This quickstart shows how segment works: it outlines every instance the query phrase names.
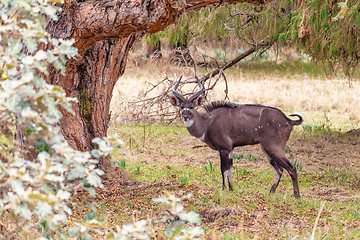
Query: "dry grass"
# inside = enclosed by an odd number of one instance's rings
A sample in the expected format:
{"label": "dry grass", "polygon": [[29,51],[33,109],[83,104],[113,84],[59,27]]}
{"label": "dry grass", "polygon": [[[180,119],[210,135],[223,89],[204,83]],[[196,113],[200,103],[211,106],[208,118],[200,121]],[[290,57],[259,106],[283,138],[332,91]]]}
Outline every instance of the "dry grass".
{"label": "dry grass", "polygon": [[[296,73],[291,69],[289,70],[281,64],[273,67],[275,73],[264,71],[258,66],[250,68],[236,68],[226,72],[227,81],[229,90],[228,96],[230,100],[241,103],[256,103],[274,106],[281,109],[288,114],[295,111],[303,114],[305,118],[305,124],[312,124],[331,123],[334,128],[341,128],[350,129],[358,126],[360,122],[360,99],[359,95],[360,89],[360,80],[354,80],[350,82],[346,79],[332,78],[321,76],[312,77],[308,76],[299,69]],[[140,96],[148,89],[166,77],[175,80],[182,74],[186,77],[190,78],[194,74],[192,69],[184,68],[169,68],[161,64],[154,65],[149,64],[138,67],[128,67],[124,74],[119,80],[115,87],[112,108],[113,119],[117,122],[122,122],[122,118],[127,115],[126,106],[127,102],[135,99]],[[222,78],[218,85],[208,95],[207,100],[213,100],[224,99],[225,82]],[[162,87],[152,93],[152,97],[163,91]],[[188,87],[185,91],[191,92],[194,85]],[[203,75],[200,68],[199,78]],[[212,84],[213,79],[208,84]]]}

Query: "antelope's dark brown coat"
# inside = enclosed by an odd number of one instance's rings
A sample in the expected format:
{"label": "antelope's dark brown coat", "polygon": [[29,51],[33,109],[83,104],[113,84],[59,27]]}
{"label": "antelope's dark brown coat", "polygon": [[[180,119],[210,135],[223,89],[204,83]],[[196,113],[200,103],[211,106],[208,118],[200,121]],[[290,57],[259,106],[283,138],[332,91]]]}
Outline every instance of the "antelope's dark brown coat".
{"label": "antelope's dark brown coat", "polygon": [[300,125],[303,121],[301,114],[292,114],[289,116],[296,116],[299,120],[293,120],[288,117],[280,110],[276,108],[268,106],[256,104],[240,104],[224,101],[220,101],[214,102],[204,105],[205,112],[196,111],[195,107],[203,104],[204,99],[201,95],[203,91],[203,86],[197,78],[200,90],[194,94],[188,99],[179,94],[176,90],[181,79],[181,77],[173,89],[174,96],[169,97],[172,105],[183,108],[182,115],[185,124],[190,134],[203,141],[212,149],[219,151],[221,162],[221,170],[223,178],[223,188],[225,189],[228,182],[229,190],[233,189],[232,175],[233,157],[233,149],[239,146],[260,144],[264,152],[267,156],[273,168],[275,176],[274,182],[270,190],[271,194],[275,192],[281,177],[284,168],[287,170],[292,179],[295,198],[300,198],[296,169],[285,156],[284,150],[294,125]]}

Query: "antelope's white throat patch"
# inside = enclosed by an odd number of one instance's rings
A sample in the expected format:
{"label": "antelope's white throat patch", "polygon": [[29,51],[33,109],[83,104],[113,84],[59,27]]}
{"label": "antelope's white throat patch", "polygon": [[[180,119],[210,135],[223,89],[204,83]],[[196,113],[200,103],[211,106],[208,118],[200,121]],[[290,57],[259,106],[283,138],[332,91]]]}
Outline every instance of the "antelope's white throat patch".
{"label": "antelope's white throat patch", "polygon": [[192,126],[194,122],[194,120],[193,119],[189,119],[191,120],[184,121],[185,126],[188,128]]}

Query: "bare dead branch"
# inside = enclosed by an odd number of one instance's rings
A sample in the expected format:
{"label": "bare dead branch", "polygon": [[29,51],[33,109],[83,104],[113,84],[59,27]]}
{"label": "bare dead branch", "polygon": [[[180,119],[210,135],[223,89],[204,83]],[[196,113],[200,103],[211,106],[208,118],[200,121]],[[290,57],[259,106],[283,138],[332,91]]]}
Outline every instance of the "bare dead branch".
{"label": "bare dead branch", "polygon": [[[122,122],[133,121],[149,122],[154,121],[163,121],[172,122],[177,118],[179,113],[169,102],[168,97],[171,93],[176,80],[170,80],[167,76],[156,84],[150,84],[151,86],[145,93],[133,101],[129,101],[122,104],[125,106],[120,108],[124,111]],[[224,79],[225,85],[225,99],[228,99],[228,83],[224,71],[255,52],[258,52],[257,56],[260,55],[271,47],[273,43],[260,43],[256,46],[250,48],[246,51],[220,66],[219,66],[214,70],[208,73],[199,79],[205,87],[205,82],[213,77],[217,76],[213,83],[208,82],[209,84],[205,89],[204,93],[206,97],[208,91],[210,91],[218,84],[221,77]],[[180,83],[178,88],[180,92],[184,85],[197,82],[193,79],[186,79]],[[192,93],[183,93],[183,96],[188,97]],[[155,95],[154,92],[161,92]],[[196,66],[195,71],[196,73]]]}
{"label": "bare dead branch", "polygon": [[261,49],[267,48],[272,46],[273,42],[269,43],[261,43],[256,46],[252,47],[246,51],[236,57],[230,61],[226,62],[223,66],[218,68],[202,77],[200,80],[203,83],[208,79],[213,76],[218,74],[222,71],[226,70],[251,54]]}

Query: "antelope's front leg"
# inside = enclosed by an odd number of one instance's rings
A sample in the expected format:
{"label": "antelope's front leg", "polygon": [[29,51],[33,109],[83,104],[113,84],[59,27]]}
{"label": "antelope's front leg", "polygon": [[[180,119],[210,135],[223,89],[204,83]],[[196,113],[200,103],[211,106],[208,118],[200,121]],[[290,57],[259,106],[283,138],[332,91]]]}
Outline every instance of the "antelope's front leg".
{"label": "antelope's front leg", "polygon": [[233,189],[232,173],[233,163],[233,154],[232,150],[220,150],[219,153],[220,153],[221,165],[221,169],[223,181],[223,186],[222,186],[224,190],[227,188],[227,183],[229,186],[229,190],[232,191]]}

